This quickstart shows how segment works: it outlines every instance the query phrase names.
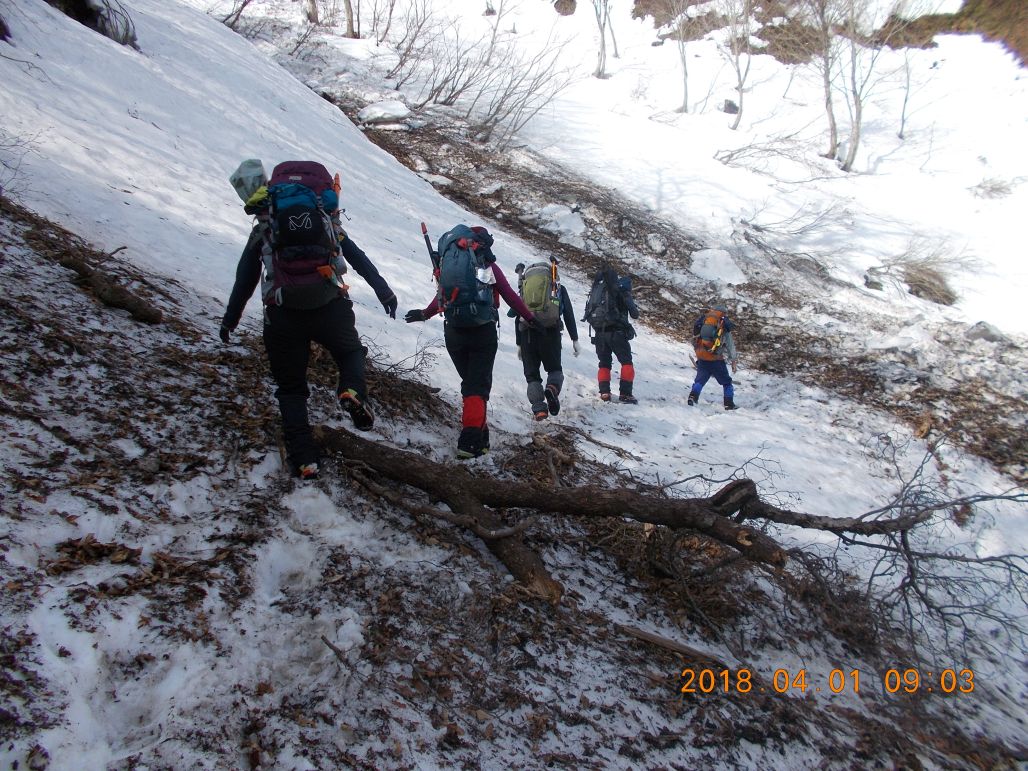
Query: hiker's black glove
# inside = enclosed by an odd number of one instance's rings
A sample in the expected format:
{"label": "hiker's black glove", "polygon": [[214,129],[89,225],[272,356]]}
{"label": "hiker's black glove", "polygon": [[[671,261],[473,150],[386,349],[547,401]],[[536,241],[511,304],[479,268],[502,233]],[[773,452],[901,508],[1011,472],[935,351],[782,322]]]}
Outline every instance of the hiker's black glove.
{"label": "hiker's black glove", "polygon": [[398,305],[398,301],[395,294],[390,294],[389,297],[381,301],[386,313],[392,318],[395,319]]}
{"label": "hiker's black glove", "polygon": [[541,328],[539,323],[534,317],[531,319],[526,319],[526,324],[529,330],[534,332],[538,332]]}
{"label": "hiker's black glove", "polygon": [[229,345],[230,339],[230,333],[232,330],[226,325],[222,323],[219,330],[219,336],[222,342]]}
{"label": "hiker's black glove", "polygon": [[423,310],[419,309],[414,309],[407,312],[404,319],[407,323],[417,322],[421,322],[425,321],[425,315]]}

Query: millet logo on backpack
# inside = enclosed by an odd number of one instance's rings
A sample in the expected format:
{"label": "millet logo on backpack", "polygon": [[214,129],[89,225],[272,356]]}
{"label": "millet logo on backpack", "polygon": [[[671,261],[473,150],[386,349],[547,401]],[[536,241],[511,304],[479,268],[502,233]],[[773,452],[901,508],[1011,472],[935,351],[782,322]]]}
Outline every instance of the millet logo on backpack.
{"label": "millet logo on backpack", "polygon": [[309,212],[305,212],[299,216],[290,216],[288,219],[288,224],[289,230],[309,230],[314,226]]}

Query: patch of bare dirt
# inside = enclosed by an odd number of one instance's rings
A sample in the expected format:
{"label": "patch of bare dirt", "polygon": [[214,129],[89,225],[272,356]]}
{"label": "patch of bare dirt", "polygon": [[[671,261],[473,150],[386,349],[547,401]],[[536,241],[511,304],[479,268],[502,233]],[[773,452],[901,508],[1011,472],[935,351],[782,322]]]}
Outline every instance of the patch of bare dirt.
{"label": "patch of bare dirt", "polygon": [[[1023,67],[1028,63],[1028,6],[1021,0],[964,0],[958,12],[943,14],[926,14],[912,20],[893,16],[867,41],[873,44],[887,44],[893,47],[931,48],[935,46],[934,35],[949,33],[983,35],[986,39],[1000,42],[1020,60]],[[777,0],[760,5],[754,11],[755,18],[764,25],[758,36],[768,44],[764,52],[787,64],[803,63],[811,58],[811,52],[817,50],[816,38],[811,28],[795,21],[786,4]],[[724,22],[714,14],[703,14],[689,19],[668,37],[697,40],[712,30],[724,26]],[[634,0],[633,18],[652,17],[655,28],[665,27],[672,21],[668,3],[661,0]],[[704,5],[700,0],[693,0],[682,5],[686,8]]]}

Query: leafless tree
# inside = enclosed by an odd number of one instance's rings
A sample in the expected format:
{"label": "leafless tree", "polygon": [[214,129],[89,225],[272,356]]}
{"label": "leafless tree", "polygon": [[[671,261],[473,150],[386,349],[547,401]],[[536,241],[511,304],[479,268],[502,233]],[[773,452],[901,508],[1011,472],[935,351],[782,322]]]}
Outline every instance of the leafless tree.
{"label": "leafless tree", "polygon": [[486,61],[486,52],[478,39],[462,40],[460,26],[452,23],[444,33],[433,39],[433,44],[429,58],[430,64],[420,95],[411,105],[416,110],[431,102],[451,106],[468,91],[475,88],[488,78],[489,67]]}
{"label": "leafless tree", "polygon": [[428,0],[413,0],[406,8],[402,25],[403,35],[391,45],[397,56],[397,63],[384,75],[388,79],[396,79],[398,89],[415,76],[420,64],[428,61],[436,39],[441,35],[441,26]]}
{"label": "leafless tree", "polygon": [[606,20],[606,28],[610,36],[612,47],[612,55],[614,59],[619,59],[620,56],[611,18],[608,8],[605,18]]}
{"label": "leafless tree", "polygon": [[[473,122],[475,138],[480,141],[490,141],[503,147],[542,109],[573,82],[575,69],[561,65],[566,44],[551,39],[535,53],[527,54],[511,49],[502,56],[503,66],[490,67],[490,76],[473,100],[467,116]],[[474,107],[480,103],[485,103],[485,109],[476,113]]]}
{"label": "leafless tree", "polygon": [[719,49],[732,68],[735,76],[735,87],[737,95],[737,108],[731,130],[737,129],[742,119],[746,86],[752,61],[750,37],[751,32],[752,0],[719,0],[716,6],[716,12],[726,20],[725,37],[719,45]]}
{"label": "leafless tree", "polygon": [[594,72],[594,76],[602,79],[607,77],[606,68],[606,42],[607,32],[609,25],[610,0],[592,0],[593,7],[600,37],[599,42],[597,67]]}
{"label": "leafless tree", "polygon": [[565,44],[551,38],[531,52],[518,50],[514,38],[504,43],[499,34],[500,26],[515,8],[509,0],[501,0],[497,3],[492,35],[485,38],[467,35],[466,29],[455,23],[445,24],[436,18],[427,0],[418,0],[409,6],[403,27],[403,38],[393,43],[398,60],[385,77],[395,79],[396,87],[417,93],[408,99],[411,108],[417,110],[431,104],[460,108],[475,140],[503,146],[535,115],[572,82],[573,69],[562,65]]}
{"label": "leafless tree", "polygon": [[[509,0],[499,0],[498,8],[493,9],[492,14],[489,14],[491,18],[491,32],[490,39],[486,56],[486,65],[491,62],[496,47],[498,34],[505,17],[518,9],[518,4],[509,2]],[[490,3],[489,8],[494,8]]]}
{"label": "leafless tree", "polygon": [[[999,650],[1014,649],[1024,656],[1028,639],[1028,559],[1022,554],[978,554],[977,531],[991,524],[981,508],[1001,500],[1024,505],[1028,496],[1016,490],[992,494],[967,494],[955,497],[946,490],[944,482],[931,479],[929,464],[945,446],[945,437],[933,441],[917,466],[908,471],[899,459],[907,448],[888,435],[877,436],[873,450],[880,462],[889,467],[900,486],[889,502],[863,515],[867,523],[895,517],[906,518],[912,525],[873,539],[853,533],[839,534],[843,545],[866,549],[873,567],[865,587],[866,595],[881,612],[875,614],[884,631],[898,620],[913,651],[961,653],[969,643]],[[965,545],[941,545],[939,532],[946,529],[966,533]],[[977,635],[975,626],[991,627],[991,635]]]}
{"label": "leafless tree", "polygon": [[679,113],[689,113],[689,97],[688,64],[686,44],[686,34],[684,28],[687,10],[689,6],[689,0],[662,0],[662,7],[674,28],[672,36],[674,38],[682,70],[682,80],[683,94],[681,106],[677,109]]}
{"label": "leafless tree", "polygon": [[911,93],[911,80],[912,64],[909,51],[905,49],[904,57],[903,77],[904,81],[903,96],[903,100],[901,108],[900,123],[897,133],[899,139],[905,139],[905,130]]}
{"label": "leafless tree", "polygon": [[385,41],[389,34],[394,16],[397,0],[375,0],[372,9],[372,34],[376,40],[376,44],[379,45]]}
{"label": "leafless tree", "polygon": [[869,0],[843,0],[846,4],[844,20],[844,48],[842,74],[840,89],[844,96],[849,114],[850,122],[845,155],[841,162],[841,168],[845,171],[852,171],[862,137],[864,110],[868,99],[885,74],[881,68],[881,58],[892,39],[910,24],[903,19],[904,0],[898,0],[884,9]]}
{"label": "leafless tree", "polygon": [[849,0],[797,0],[798,20],[811,28],[811,63],[820,76],[825,111],[828,122],[828,146],[823,156],[834,159],[838,154],[839,136],[837,120],[835,115],[834,98],[835,84],[840,57],[840,43],[837,37],[837,31],[842,27],[845,16],[842,4]]}
{"label": "leafless tree", "polygon": [[[290,56],[295,56],[310,43],[315,33],[320,30],[331,27],[335,24],[339,12],[334,3],[326,6],[323,13],[318,10],[315,0],[309,0],[315,11],[314,15],[317,21],[308,21],[301,30],[294,47],[290,52]],[[311,18],[308,13],[306,18]]]}
{"label": "leafless tree", "polygon": [[354,24],[355,16],[351,0],[343,0],[346,28],[345,36],[348,38],[356,38],[359,36]]}
{"label": "leafless tree", "polygon": [[[828,125],[828,147],[824,157],[837,158],[843,171],[852,171],[861,142],[865,107],[870,95],[883,78],[880,59],[890,41],[910,24],[902,16],[907,0],[897,0],[884,6],[870,0],[798,0],[798,20],[809,28],[808,44],[812,64],[820,75]],[[843,99],[848,115],[848,129],[844,155],[840,158],[841,139],[835,104],[835,97]]]}
{"label": "leafless tree", "polygon": [[304,7],[304,14],[308,23],[312,25],[318,25],[320,22],[320,18],[319,9],[317,4],[317,0],[305,0]]}
{"label": "leafless tree", "polygon": [[222,23],[234,30],[240,19],[244,11],[254,0],[234,0],[231,11],[222,18]]}

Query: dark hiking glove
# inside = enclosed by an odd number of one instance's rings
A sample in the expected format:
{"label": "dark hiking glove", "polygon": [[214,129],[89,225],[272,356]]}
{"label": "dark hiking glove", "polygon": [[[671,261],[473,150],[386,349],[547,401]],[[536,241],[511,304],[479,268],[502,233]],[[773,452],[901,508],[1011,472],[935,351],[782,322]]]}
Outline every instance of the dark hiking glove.
{"label": "dark hiking glove", "polygon": [[404,319],[407,323],[417,322],[421,322],[425,321],[425,315],[423,310],[419,309],[414,309],[407,312]]}
{"label": "dark hiking glove", "polygon": [[398,301],[395,295],[391,293],[386,299],[380,300],[387,314],[391,318],[395,319],[398,306]]}
{"label": "dark hiking glove", "polygon": [[230,333],[232,330],[226,325],[222,323],[219,330],[219,336],[222,342],[226,344],[230,344]]}

